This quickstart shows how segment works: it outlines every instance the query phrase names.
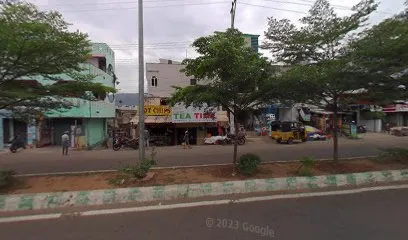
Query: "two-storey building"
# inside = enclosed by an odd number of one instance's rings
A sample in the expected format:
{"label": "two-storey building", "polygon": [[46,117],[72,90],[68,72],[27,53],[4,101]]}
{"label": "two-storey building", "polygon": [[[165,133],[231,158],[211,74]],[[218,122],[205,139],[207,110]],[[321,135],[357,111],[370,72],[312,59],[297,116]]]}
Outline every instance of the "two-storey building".
{"label": "two-storey building", "polygon": [[[0,141],[8,143],[17,133],[24,139],[28,145],[34,144],[38,147],[61,144],[61,136],[65,131],[69,131],[71,135],[72,146],[83,147],[90,147],[102,142],[107,135],[107,120],[115,117],[115,113],[114,94],[108,93],[102,96],[91,96],[91,101],[72,97],[65,98],[73,105],[70,109],[56,109],[44,114],[35,122],[28,124],[21,125],[18,120],[7,117],[2,120],[3,129],[2,133],[3,137]],[[91,74],[95,76],[94,81],[110,87],[115,87],[116,82],[115,67],[115,52],[105,43],[93,43],[91,55],[87,62],[82,64],[83,69],[82,74]],[[67,74],[61,73],[55,77],[60,81],[54,82],[47,80],[40,76],[21,79],[30,82],[34,82],[37,84],[57,84],[66,81],[72,81]]]}

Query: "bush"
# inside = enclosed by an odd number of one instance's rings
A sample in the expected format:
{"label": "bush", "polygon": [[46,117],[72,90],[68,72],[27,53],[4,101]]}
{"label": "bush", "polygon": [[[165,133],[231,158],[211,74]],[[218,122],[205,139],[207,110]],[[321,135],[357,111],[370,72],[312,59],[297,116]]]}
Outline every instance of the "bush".
{"label": "bush", "polygon": [[12,170],[0,170],[0,189],[3,189],[9,187],[13,184],[15,180],[14,176],[16,173]]}
{"label": "bush", "polygon": [[140,179],[144,178],[150,169],[154,164],[154,161],[153,161],[149,159],[145,159],[145,160],[139,162],[138,164],[134,165],[130,165],[121,169],[120,168],[120,172],[127,174],[134,178],[139,179]]}
{"label": "bush", "polygon": [[308,157],[303,157],[300,162],[302,164],[298,171],[298,174],[302,176],[312,176],[313,174],[313,169],[316,163],[316,160],[312,157],[306,156]]}
{"label": "bush", "polygon": [[404,163],[408,163],[408,149],[406,148],[389,148],[385,149],[380,149],[381,152],[379,156],[381,158],[379,159],[392,160],[399,161]]}
{"label": "bush", "polygon": [[261,161],[260,157],[254,154],[250,153],[249,153],[241,156],[239,160],[238,159],[237,167],[240,173],[246,176],[250,176],[253,175],[258,168],[261,162]]}

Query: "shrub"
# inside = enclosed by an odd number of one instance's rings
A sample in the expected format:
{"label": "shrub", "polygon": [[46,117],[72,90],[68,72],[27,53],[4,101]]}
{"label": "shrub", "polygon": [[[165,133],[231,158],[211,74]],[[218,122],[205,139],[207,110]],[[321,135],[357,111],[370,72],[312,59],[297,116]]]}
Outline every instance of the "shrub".
{"label": "shrub", "polygon": [[408,149],[406,148],[388,148],[384,149],[380,149],[381,152],[379,156],[381,158],[379,159],[392,160],[399,161],[401,162],[408,163]]}
{"label": "shrub", "polygon": [[302,164],[298,171],[298,174],[302,176],[312,176],[313,174],[313,169],[316,163],[316,161],[313,157],[305,156],[307,157],[303,157],[300,162]]}
{"label": "shrub", "polygon": [[0,189],[3,189],[9,187],[13,184],[15,180],[14,176],[16,173],[12,170],[0,170]]}
{"label": "shrub", "polygon": [[253,175],[258,168],[261,162],[261,161],[260,157],[254,154],[250,153],[246,154],[245,154],[240,157],[237,164],[237,167],[240,173],[246,176],[250,176]]}
{"label": "shrub", "polygon": [[147,173],[154,164],[154,162],[153,161],[149,159],[145,159],[145,160],[139,162],[138,164],[134,165],[130,165],[121,169],[120,168],[120,172],[127,174],[134,178],[139,179],[141,179],[145,177]]}

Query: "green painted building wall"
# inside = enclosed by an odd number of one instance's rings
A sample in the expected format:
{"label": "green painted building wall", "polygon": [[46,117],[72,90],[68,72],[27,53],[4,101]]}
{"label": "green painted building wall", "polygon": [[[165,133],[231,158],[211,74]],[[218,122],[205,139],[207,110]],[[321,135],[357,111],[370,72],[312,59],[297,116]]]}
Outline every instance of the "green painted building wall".
{"label": "green painted building wall", "polygon": [[86,133],[87,139],[89,135],[88,144],[91,146],[101,143],[101,141],[105,138],[106,132],[106,120],[104,119],[88,119],[86,123]]}

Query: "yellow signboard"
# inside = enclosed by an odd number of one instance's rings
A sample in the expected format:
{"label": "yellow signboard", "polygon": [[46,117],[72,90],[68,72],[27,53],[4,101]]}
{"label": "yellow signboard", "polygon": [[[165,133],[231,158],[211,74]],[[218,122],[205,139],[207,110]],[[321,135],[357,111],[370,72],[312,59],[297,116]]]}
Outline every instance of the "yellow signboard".
{"label": "yellow signboard", "polygon": [[146,116],[170,116],[171,114],[171,108],[168,107],[170,106],[164,105],[146,105],[148,106],[144,106],[144,112]]}

